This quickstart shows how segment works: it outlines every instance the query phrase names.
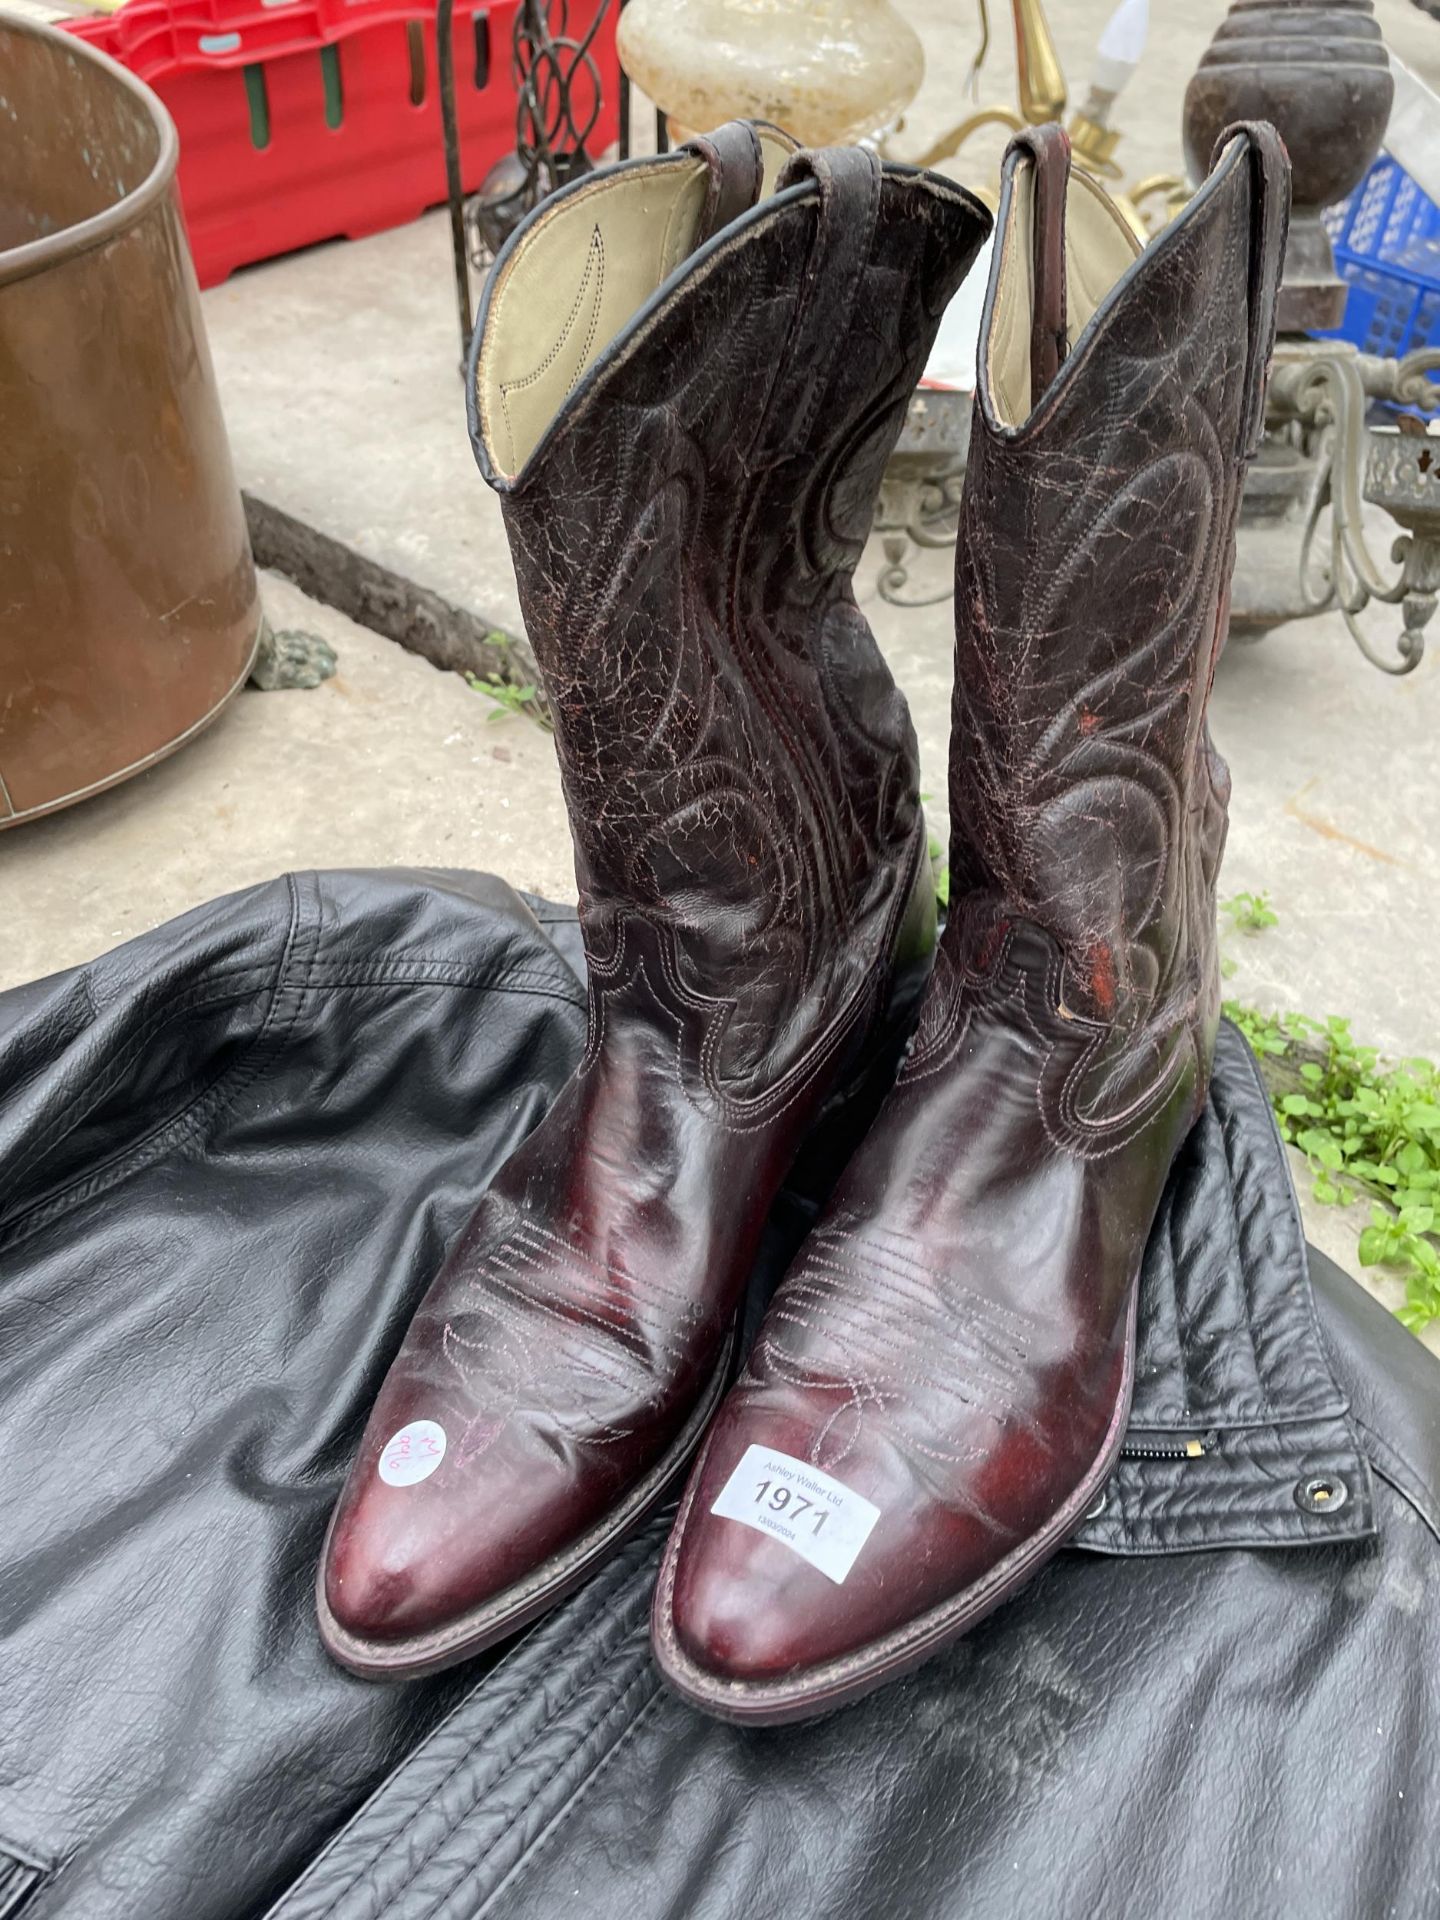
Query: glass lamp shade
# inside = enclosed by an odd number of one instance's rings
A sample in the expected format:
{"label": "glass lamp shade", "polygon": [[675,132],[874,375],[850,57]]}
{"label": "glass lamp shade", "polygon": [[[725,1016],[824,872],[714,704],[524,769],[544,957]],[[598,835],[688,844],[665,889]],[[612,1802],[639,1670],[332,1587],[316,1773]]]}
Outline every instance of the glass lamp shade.
{"label": "glass lamp shade", "polygon": [[621,61],[630,78],[665,112],[677,137],[709,130],[736,116],[773,121],[812,147],[876,136],[893,125],[918,90],[924,71],[923,51],[916,33],[888,0],[629,0],[619,20],[618,43]]}

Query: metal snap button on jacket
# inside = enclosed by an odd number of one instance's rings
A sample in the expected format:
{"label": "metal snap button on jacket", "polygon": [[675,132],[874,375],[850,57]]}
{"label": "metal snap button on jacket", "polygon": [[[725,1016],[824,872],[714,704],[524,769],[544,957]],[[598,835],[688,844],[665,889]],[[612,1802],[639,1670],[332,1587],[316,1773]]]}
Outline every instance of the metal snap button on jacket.
{"label": "metal snap button on jacket", "polygon": [[1214,890],[1223,844],[1229,776],[1210,745],[1204,712],[1226,615],[1238,494],[1259,436],[1288,206],[1288,162],[1271,128],[1231,129],[1195,199],[1143,252],[1102,190],[1070,169],[1060,129],[1030,130],[1011,145],[1004,172],[957,556],[955,685],[950,765],[952,909],[912,1050],[893,1093],[783,1285],[694,1472],[659,1576],[654,1615],[655,1654],[669,1681],[692,1703],[735,1720],[778,1723],[847,1702],[953,1640],[1034,1574],[1081,1522],[1117,1458],[1133,1390],[1137,1280],[1146,1241],[1173,1158],[1204,1105],[1220,1009]]}
{"label": "metal snap button on jacket", "polygon": [[503,1170],[446,1260],[383,1385],[328,1539],[318,1594],[322,1636],[337,1659],[366,1676],[411,1675],[461,1659],[513,1632],[591,1572],[683,1469],[727,1383],[733,1322],[771,1201],[804,1139],[850,1092],[891,1073],[930,965],[935,921],[912,726],[850,587],[884,465],[943,311],[989,228],[984,209],[961,189],[854,149],[794,156],[785,138],[737,123],[679,152],[605,170],[546,200],[502,252],[488,283],[472,368],[472,426],[481,470],[501,495],[528,632],[546,680],[575,846],[591,995],[585,1060],[541,1125]]}

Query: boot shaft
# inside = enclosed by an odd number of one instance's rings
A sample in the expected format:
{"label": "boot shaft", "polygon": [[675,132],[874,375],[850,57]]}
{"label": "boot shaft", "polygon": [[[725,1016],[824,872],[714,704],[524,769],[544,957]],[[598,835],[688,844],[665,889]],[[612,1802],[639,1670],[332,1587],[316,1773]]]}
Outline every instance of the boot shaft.
{"label": "boot shaft", "polygon": [[953,949],[979,949],[1000,918],[1027,919],[1057,943],[1063,958],[1061,1006],[1085,1018],[1128,1026],[1192,1014],[1197,998],[1214,998],[1214,885],[1223,842],[1228,775],[1210,746],[1203,714],[1225,626],[1236,517],[1246,464],[1258,445],[1288,198],[1286,161],[1273,131],[1257,127],[1223,141],[1210,177],[1178,219],[1143,251],[1107,197],[1079,173],[1070,178],[1062,134],[1044,129],[1016,144],[1007,160],[981,344],[978,387],[957,565],[957,647],[951,762]]}
{"label": "boot shaft", "polygon": [[[776,1030],[816,996],[837,1010],[858,990],[895,905],[918,830],[918,760],[908,715],[850,587],[884,465],[944,308],[983,240],[987,216],[961,189],[851,149],[793,157],[778,175],[776,146],[748,167],[730,129],[709,144],[597,174],[546,202],[501,255],[488,286],[473,371],[472,424],[482,470],[501,495],[528,630],[550,697],[572,826],[587,948],[599,969],[614,965],[637,918],[643,943],[659,930],[687,989],[736,1001],[727,1032],[728,1078],[749,1076]],[[761,174],[775,190],[707,238],[708,225],[761,192]]]}

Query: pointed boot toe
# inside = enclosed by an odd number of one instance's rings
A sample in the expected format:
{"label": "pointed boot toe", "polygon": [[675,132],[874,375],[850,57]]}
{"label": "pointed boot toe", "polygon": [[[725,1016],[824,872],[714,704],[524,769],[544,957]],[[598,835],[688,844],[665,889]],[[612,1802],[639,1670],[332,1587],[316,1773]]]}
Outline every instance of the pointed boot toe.
{"label": "pointed boot toe", "polygon": [[[788,1463],[805,1457],[753,1440],[748,1425],[708,1446],[679,1517],[658,1578],[652,1613],[652,1642],[657,1662],[672,1687],[692,1704],[737,1723],[779,1724],[791,1717],[790,1704],[800,1699],[805,1715],[824,1709],[817,1701],[827,1670],[845,1665],[873,1632],[876,1617],[857,1613],[850,1590],[794,1550],[793,1541],[762,1531],[729,1513],[715,1513],[713,1504],[737,1473],[744,1497],[761,1513],[776,1484],[768,1467],[772,1455]],[[767,1457],[742,1465],[752,1444]]]}
{"label": "pointed boot toe", "polygon": [[784,1549],[762,1537],[731,1539],[698,1523],[679,1549],[674,1589],[668,1593],[655,1621],[655,1643],[668,1680],[683,1696],[723,1717],[745,1722],[748,1707],[759,1698],[772,1698],[792,1677],[810,1674],[823,1647],[827,1659],[841,1658],[849,1649],[849,1632],[823,1632],[816,1616],[815,1574],[783,1560]]}
{"label": "pointed boot toe", "polygon": [[[477,1510],[473,1492],[478,1460],[466,1457],[463,1428],[435,1471],[423,1480],[382,1477],[382,1465],[404,1464],[407,1437],[442,1424],[422,1416],[401,1423],[382,1413],[360,1456],[334,1517],[323,1554],[317,1595],[322,1639],[341,1664],[373,1678],[421,1673],[505,1638],[542,1609],[525,1576],[553,1561],[585,1529],[587,1490],[579,1463],[538,1463],[529,1457],[485,1461],[483,1516]],[[451,1432],[458,1426],[448,1409],[422,1398],[419,1404],[444,1413]]]}
{"label": "pointed boot toe", "polygon": [[442,1508],[432,1499],[380,1488],[375,1494],[366,1488],[336,1516],[322,1557],[318,1597],[322,1636],[337,1660],[357,1671],[383,1671],[387,1650],[429,1633],[446,1618],[448,1597],[457,1583],[450,1534]]}
{"label": "pointed boot toe", "polygon": [[512,1636],[569,1592],[669,1490],[693,1452],[731,1375],[728,1325],[697,1314],[676,1290],[628,1276],[631,1298],[654,1308],[642,1340],[636,1315],[597,1287],[594,1263],[578,1245],[567,1253],[491,1194],[456,1247],[411,1327],[405,1347],[377,1403],[327,1536],[316,1593],[322,1639],[339,1663],[370,1678],[407,1677],[454,1664]]}
{"label": "pointed boot toe", "polygon": [[339,1663],[369,1678],[408,1677],[441,1668],[505,1640],[557,1601],[581,1578],[597,1545],[596,1528],[619,1535],[630,1519],[626,1487],[612,1480],[582,1447],[569,1454],[513,1415],[497,1435],[481,1417],[463,1428],[453,1416],[448,1407],[426,1401],[458,1434],[440,1466],[424,1482],[382,1478],[382,1464],[392,1462],[419,1425],[438,1428],[439,1421],[417,1419],[398,1425],[383,1414],[368,1439],[335,1514],[322,1557],[316,1598],[322,1639]]}
{"label": "pointed boot toe", "polygon": [[[1119,1343],[1066,1391],[1047,1369],[1048,1385],[1002,1408],[960,1384],[983,1336],[961,1337],[956,1386],[943,1429],[919,1397],[906,1398],[894,1382],[917,1383],[940,1343],[923,1322],[907,1356],[895,1340],[881,1353],[854,1322],[779,1343],[768,1324],[742,1380],[718,1419],[690,1481],[662,1563],[652,1614],[652,1641],[658,1666],[676,1692],[717,1717],[751,1724],[781,1724],[825,1713],[901,1675],[978,1622],[1021,1586],[1077,1525],[1110,1472],[1123,1437],[1133,1381],[1134,1324],[1127,1316]],[[804,1255],[788,1287],[805,1288]]]}

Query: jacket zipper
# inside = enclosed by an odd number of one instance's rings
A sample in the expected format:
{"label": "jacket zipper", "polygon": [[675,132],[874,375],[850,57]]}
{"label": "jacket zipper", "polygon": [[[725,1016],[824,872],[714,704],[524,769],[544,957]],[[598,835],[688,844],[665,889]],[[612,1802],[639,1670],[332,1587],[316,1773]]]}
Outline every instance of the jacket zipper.
{"label": "jacket zipper", "polygon": [[1128,1442],[1122,1445],[1119,1458],[1137,1460],[1184,1460],[1202,1457],[1217,1450],[1219,1442],[1218,1430],[1212,1429],[1197,1437],[1178,1438],[1172,1443],[1145,1444]]}

